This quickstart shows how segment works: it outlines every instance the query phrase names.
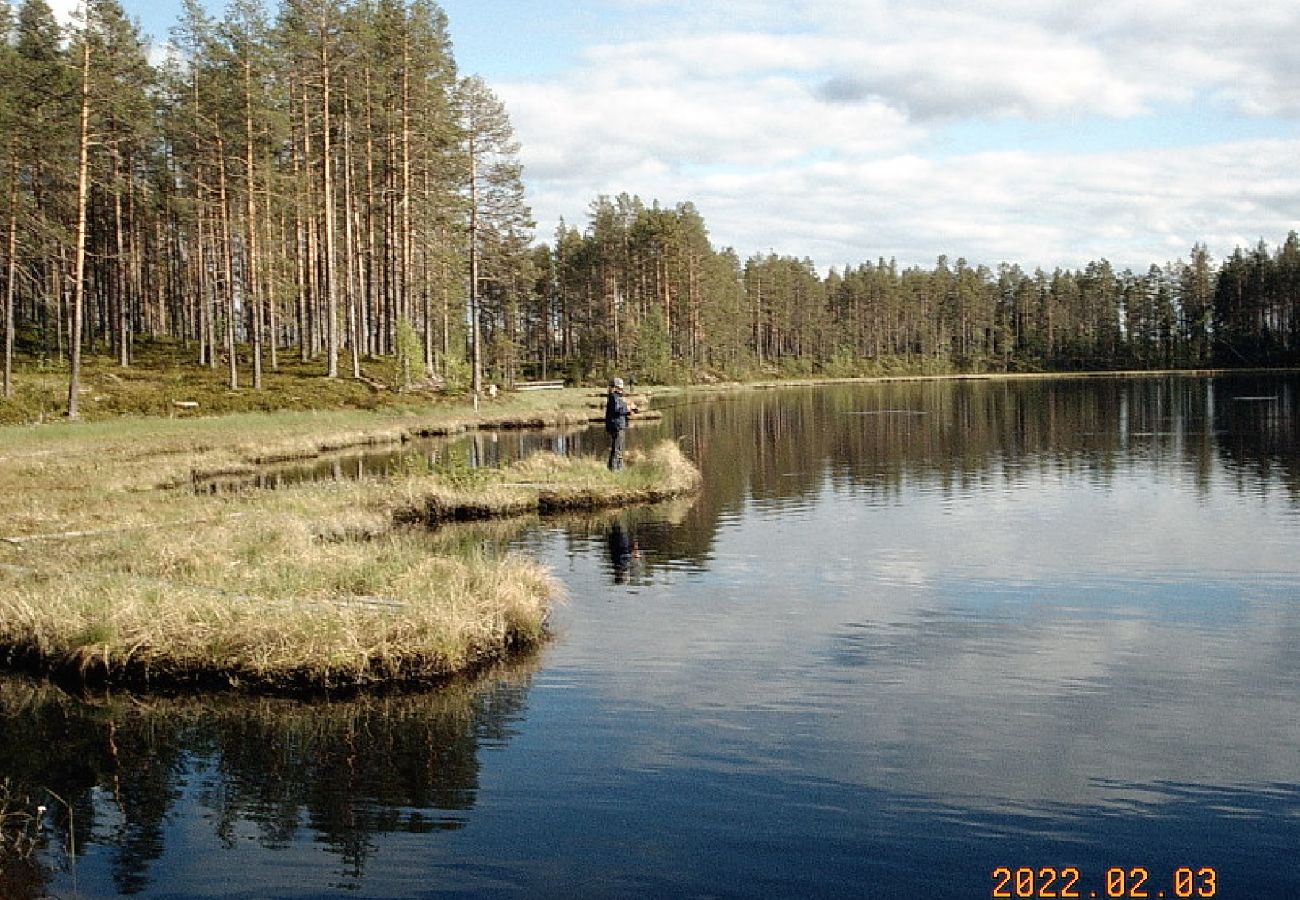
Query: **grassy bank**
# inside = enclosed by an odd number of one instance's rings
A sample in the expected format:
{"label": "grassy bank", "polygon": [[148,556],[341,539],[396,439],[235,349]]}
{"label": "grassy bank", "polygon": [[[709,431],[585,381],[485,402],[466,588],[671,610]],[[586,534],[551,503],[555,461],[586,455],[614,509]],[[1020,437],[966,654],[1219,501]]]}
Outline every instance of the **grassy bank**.
{"label": "grassy bank", "polygon": [[[322,360],[304,362],[294,356],[282,355],[277,369],[265,368],[262,389],[253,389],[247,365],[241,363],[239,387],[231,390],[227,369],[197,366],[191,351],[176,343],[139,341],[133,365],[123,369],[112,356],[88,352],[84,355],[78,411],[83,422],[97,422],[125,418],[198,418],[286,414],[359,414],[362,421],[368,417],[423,420],[437,434],[444,428],[471,427],[482,416],[521,426],[586,422],[596,411],[591,388],[560,391],[506,393],[485,402],[477,414],[470,406],[466,387],[425,378],[407,383],[391,360],[368,361],[362,368],[362,378],[326,378]],[[19,354],[16,362],[13,397],[0,397],[0,426],[61,423],[66,413],[69,373],[66,361]]]}
{"label": "grassy bank", "polygon": [[421,534],[387,533],[362,541],[322,535],[301,516],[282,510],[213,523],[181,533],[117,534],[76,540],[24,577],[0,576],[0,651],[14,667],[49,672],[77,683],[165,686],[243,687],[278,690],[335,689],[383,682],[432,680],[481,665],[515,647],[535,644],[542,639],[547,605],[560,588],[540,566],[526,558],[441,554]]}
{"label": "grassy bank", "polygon": [[[672,443],[633,456],[626,472],[611,475],[598,461],[539,456],[506,469],[409,473],[395,480],[305,485],[268,492],[205,494],[179,489],[206,475],[247,472],[272,461],[309,458],[339,449],[488,427],[506,428],[585,423],[598,412],[602,392],[591,387],[502,395],[479,406],[405,393],[389,405],[198,416],[190,408],[162,407],[160,415],[107,417],[93,422],[0,427],[0,662],[86,681],[117,684],[238,686],[259,690],[337,689],[399,680],[424,681],[471,668],[542,639],[549,604],[561,587],[531,559],[491,554],[447,528],[431,531],[424,526],[656,501],[692,491],[699,477]],[[656,404],[785,385],[785,383],[654,389]],[[375,390],[356,384],[326,390]]]}
{"label": "grassy bank", "polygon": [[412,481],[403,486],[403,496],[393,503],[397,521],[433,525],[454,521],[465,521],[531,514],[541,515],[658,502],[688,493],[698,485],[699,475],[674,442],[663,442],[644,453],[629,451],[627,469],[611,474],[601,461],[588,458],[580,459],[540,453],[513,466],[483,484],[448,483],[444,477]]}
{"label": "grassy bank", "polygon": [[540,398],[524,394],[480,411],[452,406],[420,410],[258,414],[188,420],[126,419],[71,425],[0,429],[0,494],[7,498],[0,531],[0,658],[11,666],[50,672],[79,681],[107,684],[237,686],[260,690],[332,689],[385,682],[430,680],[468,669],[543,638],[548,603],[562,591],[552,577],[531,559],[492,553],[417,525],[657,500],[692,489],[698,476],[672,443],[643,454],[624,473],[608,473],[598,461],[539,457],[506,469],[414,474],[395,480],[307,485],[276,491],[211,495],[164,488],[217,469],[250,467],[260,460],[307,456],[340,446],[400,440],[409,435],[507,421],[549,421],[587,414],[591,391],[559,391]]}

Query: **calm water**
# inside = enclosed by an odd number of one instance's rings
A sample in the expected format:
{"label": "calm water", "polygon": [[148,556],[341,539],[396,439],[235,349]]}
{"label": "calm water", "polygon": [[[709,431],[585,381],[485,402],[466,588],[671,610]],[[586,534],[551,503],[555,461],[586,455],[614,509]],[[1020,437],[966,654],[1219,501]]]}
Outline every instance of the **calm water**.
{"label": "calm water", "polygon": [[[1148,896],[1177,896],[1176,870],[1191,869],[1193,895],[1259,899],[1300,897],[1300,468],[1298,379],[1245,377],[849,387],[775,391],[673,410],[663,424],[635,431],[633,445],[670,434],[702,465],[707,489],[695,502],[552,523],[510,540],[553,566],[571,594],[554,616],[556,639],[535,658],[437,694],[304,704],[282,701],[107,700],[89,705],[22,681],[0,681],[0,774],[29,789],[51,788],[72,803],[76,854],[70,857],[66,808],[49,811],[41,866],[5,866],[0,896],[250,896],[789,897],[990,898],[997,866],[1014,870],[1077,868],[1080,896],[1107,896],[1106,869],[1123,869],[1126,894],[1144,868]],[[597,454],[591,435],[566,438]]]}

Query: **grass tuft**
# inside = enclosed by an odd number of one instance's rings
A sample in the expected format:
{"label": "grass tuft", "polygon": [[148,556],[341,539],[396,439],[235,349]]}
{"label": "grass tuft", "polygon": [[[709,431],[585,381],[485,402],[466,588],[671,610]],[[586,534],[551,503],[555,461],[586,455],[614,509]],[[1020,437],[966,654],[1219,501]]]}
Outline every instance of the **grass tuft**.
{"label": "grass tuft", "polygon": [[187,422],[118,421],[35,430],[0,429],[14,440],[0,442],[0,488],[10,503],[0,539],[0,659],[83,683],[162,687],[192,685],[274,691],[331,690],[390,682],[438,680],[543,640],[548,606],[563,590],[535,560],[484,552],[482,543],[405,527],[403,523],[485,519],[652,501],[691,490],[699,476],[673,443],[630,458],[627,470],[611,474],[597,461],[541,456],[500,471],[410,471],[391,481],[321,483],[277,491],[217,495],[155,489],[160,484],[185,484],[199,470],[246,468],[269,447],[320,447],[400,436],[406,427],[345,427],[349,414],[288,414]]}
{"label": "grass tuft", "polygon": [[[672,443],[630,458],[626,471],[609,474],[598,461],[541,456],[502,470],[411,469],[390,480],[311,484],[270,492],[209,493],[158,488],[193,484],[213,472],[248,473],[267,460],[309,458],[331,450],[479,427],[586,422],[594,401],[583,388],[504,396],[476,410],[423,396],[381,397],[382,409],[348,408],[342,394],[375,395],[365,385],[332,383],[291,367],[268,378],[299,379],[302,384],[267,387],[265,404],[302,401],[305,408],[268,413],[254,403],[222,417],[131,418],[0,428],[0,492],[7,505],[0,529],[0,661],[91,683],[151,686],[197,685],[270,691],[331,690],[395,681],[425,681],[472,668],[544,639],[548,606],[563,593],[555,579],[532,559],[483,551],[484,544],[448,528],[433,532],[407,524],[508,517],[654,501],[692,490],[699,476]],[[174,385],[152,373],[110,370],[90,363],[87,376],[99,395],[125,408],[130,401],[161,415],[175,415],[171,399],[197,399],[204,414],[219,406],[229,391],[192,382]]]}
{"label": "grass tuft", "polygon": [[689,493],[698,487],[700,475],[674,441],[664,441],[646,453],[629,452],[625,469],[611,473],[600,460],[539,453],[502,471],[492,482],[466,486],[457,475],[437,474],[408,481],[393,514],[399,522],[435,525],[451,521],[469,521],[534,514],[547,514],[658,502]]}

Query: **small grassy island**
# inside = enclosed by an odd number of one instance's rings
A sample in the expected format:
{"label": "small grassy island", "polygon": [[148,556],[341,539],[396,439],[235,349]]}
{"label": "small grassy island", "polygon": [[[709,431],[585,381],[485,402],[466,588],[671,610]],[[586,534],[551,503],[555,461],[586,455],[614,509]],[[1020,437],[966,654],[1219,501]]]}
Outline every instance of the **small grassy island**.
{"label": "small grassy island", "polygon": [[573,388],[542,399],[510,396],[477,412],[451,404],[421,413],[396,410],[247,414],[206,419],[123,419],[78,425],[0,429],[0,493],[7,498],[0,535],[0,663],[86,683],[170,689],[189,686],[290,692],[344,689],[387,683],[431,681],[474,668],[543,638],[549,602],[563,589],[541,565],[522,556],[487,553],[480,544],[425,525],[657,501],[692,491],[700,475],[671,441],[633,455],[623,473],[608,473],[602,461],[543,454],[501,469],[412,472],[397,478],[306,484],[274,491],[198,492],[188,489],[197,476],[244,471],[263,461],[308,458],[341,447],[398,442],[417,434],[451,433],[469,427],[504,427],[586,420],[592,393]]}

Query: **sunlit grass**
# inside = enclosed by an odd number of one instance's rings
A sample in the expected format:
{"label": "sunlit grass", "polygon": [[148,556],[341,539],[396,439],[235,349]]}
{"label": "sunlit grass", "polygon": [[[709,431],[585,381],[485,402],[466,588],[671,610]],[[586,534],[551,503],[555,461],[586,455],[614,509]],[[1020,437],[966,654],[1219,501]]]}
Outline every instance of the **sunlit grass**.
{"label": "sunlit grass", "polygon": [[[166,527],[141,528],[127,521],[98,533],[9,544],[0,571],[0,645],[20,663],[99,681],[228,683],[265,687],[324,687],[437,677],[472,667],[511,648],[541,641],[548,604],[563,591],[538,563],[516,555],[495,555],[463,548],[447,553],[423,530],[393,529],[370,485],[357,484],[340,491],[321,487],[246,498],[208,520],[187,522],[175,514]],[[181,508],[192,507],[194,498],[176,497]],[[150,507],[160,517],[165,507]]]}
{"label": "sunlit grass", "polygon": [[673,441],[665,441],[646,452],[630,451],[625,469],[616,473],[608,470],[602,460],[539,453],[496,474],[483,483],[473,484],[438,473],[405,480],[392,502],[398,521],[431,524],[573,510],[595,509],[661,501],[693,491],[699,485],[699,473]]}
{"label": "sunlit grass", "polygon": [[[414,472],[392,480],[317,484],[276,491],[209,495],[158,487],[187,483],[199,472],[248,470],[260,460],[365,443],[403,440],[413,429],[477,424],[473,411],[460,406],[422,415],[357,412],[258,414],[180,421],[131,419],[37,428],[0,429],[0,490],[7,502],[0,528],[0,654],[18,664],[109,683],[236,685],[267,689],[333,688],[395,680],[427,680],[470,668],[543,638],[548,605],[562,589],[536,562],[517,556],[489,554],[473,543],[450,544],[406,523],[509,516],[652,501],[691,490],[699,476],[673,443],[632,458],[624,473],[608,473],[601,461],[538,457],[504,470]],[[492,415],[585,416],[590,392],[493,410]]]}

